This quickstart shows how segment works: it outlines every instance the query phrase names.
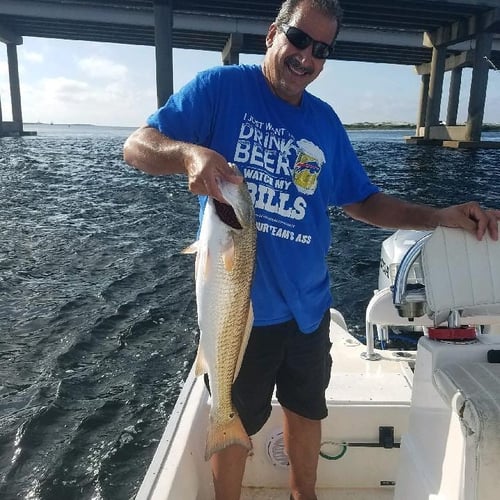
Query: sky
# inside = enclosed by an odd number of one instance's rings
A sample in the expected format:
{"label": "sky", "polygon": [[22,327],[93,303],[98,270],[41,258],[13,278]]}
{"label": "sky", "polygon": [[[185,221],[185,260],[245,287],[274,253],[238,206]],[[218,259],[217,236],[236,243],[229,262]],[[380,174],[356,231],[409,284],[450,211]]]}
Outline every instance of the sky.
{"label": "sky", "polygon": [[[99,125],[135,127],[142,125],[149,114],[156,110],[155,56],[153,47],[52,39],[24,37],[23,44],[18,46],[18,54],[23,122],[66,123],[83,123]],[[413,66],[334,61],[326,61],[322,74],[307,89],[331,105],[345,124],[363,122],[394,122],[415,123],[419,99],[420,79]],[[214,52],[174,49],[174,91],[189,81],[198,71],[221,64],[221,54]],[[490,71],[484,119],[484,123],[500,123],[500,71]],[[3,120],[12,120],[6,49],[4,44],[0,44],[0,92]],[[470,68],[463,71],[458,123],[466,121],[471,72]],[[449,81],[448,72],[444,80],[441,119],[445,121]],[[240,63],[261,63],[262,56],[240,55]]]}

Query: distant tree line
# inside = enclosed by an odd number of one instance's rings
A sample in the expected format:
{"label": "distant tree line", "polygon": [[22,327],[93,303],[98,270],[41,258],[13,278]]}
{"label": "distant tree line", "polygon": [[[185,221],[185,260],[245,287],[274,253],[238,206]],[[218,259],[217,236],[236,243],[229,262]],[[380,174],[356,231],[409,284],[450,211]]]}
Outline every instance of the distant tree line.
{"label": "distant tree line", "polygon": [[[365,122],[358,122],[360,123],[345,124],[346,129],[411,129],[415,129],[417,125],[409,123],[403,123],[383,122],[379,123]],[[482,131],[500,131],[500,124],[483,124]]]}

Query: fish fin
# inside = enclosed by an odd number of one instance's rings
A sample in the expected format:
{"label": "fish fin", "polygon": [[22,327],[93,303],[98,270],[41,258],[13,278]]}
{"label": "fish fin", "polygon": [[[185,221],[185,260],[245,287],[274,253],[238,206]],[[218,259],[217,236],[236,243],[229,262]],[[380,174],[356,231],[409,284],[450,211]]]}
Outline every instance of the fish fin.
{"label": "fish fin", "polygon": [[198,257],[195,264],[196,274],[198,277],[198,273],[201,272],[200,276],[204,283],[209,279],[211,271],[211,266],[213,265],[210,252],[208,248],[199,250]]}
{"label": "fish fin", "polygon": [[207,435],[205,453],[205,460],[208,461],[214,453],[216,453],[231,445],[240,445],[250,451],[252,448],[252,444],[250,439],[244,428],[240,418],[236,413],[233,418],[225,425],[216,426],[210,423]]}
{"label": "fish fin", "polygon": [[250,300],[246,325],[241,344],[234,375],[233,383],[239,373],[248,342],[253,325],[254,319],[253,308],[252,303]]}
{"label": "fish fin", "polygon": [[201,277],[204,281],[208,275],[210,264],[210,257],[209,252],[207,247],[200,245],[199,241],[196,241],[190,245],[180,252],[183,254],[189,254],[198,253],[195,262],[195,275],[198,276],[198,270],[201,269],[202,271]]}
{"label": "fish fin", "polygon": [[224,267],[226,271],[230,272],[234,269],[235,255],[235,250],[234,239],[231,237],[229,237],[227,242],[224,246],[222,250],[222,256]]}
{"label": "fish fin", "polygon": [[203,351],[199,345],[195,362],[195,375],[198,376],[208,373],[208,364],[203,352]]}
{"label": "fish fin", "polygon": [[198,252],[199,244],[199,243],[197,240],[190,245],[181,251],[182,254],[193,254]]}

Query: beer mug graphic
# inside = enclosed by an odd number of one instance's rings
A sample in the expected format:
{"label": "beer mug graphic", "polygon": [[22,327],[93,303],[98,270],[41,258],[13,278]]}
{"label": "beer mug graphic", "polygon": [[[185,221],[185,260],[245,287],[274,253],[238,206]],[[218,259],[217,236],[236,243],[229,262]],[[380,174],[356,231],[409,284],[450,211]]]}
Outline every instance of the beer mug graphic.
{"label": "beer mug graphic", "polygon": [[315,192],[317,185],[317,180],[322,167],[325,162],[325,158],[323,153],[316,145],[309,141],[304,139],[302,139],[297,142],[298,146],[297,157],[293,169],[293,180],[299,192],[310,195]]}

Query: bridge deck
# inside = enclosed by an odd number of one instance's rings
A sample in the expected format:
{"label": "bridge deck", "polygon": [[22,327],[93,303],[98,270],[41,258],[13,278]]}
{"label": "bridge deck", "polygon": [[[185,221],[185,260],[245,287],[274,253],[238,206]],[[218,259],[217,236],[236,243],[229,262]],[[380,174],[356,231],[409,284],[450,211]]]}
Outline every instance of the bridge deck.
{"label": "bridge deck", "polygon": [[[344,24],[333,55],[333,59],[414,65],[430,62],[432,54],[431,49],[422,45],[423,33],[436,31],[441,27],[459,23],[465,26],[472,16],[482,16],[492,32],[500,33],[500,5],[499,0],[382,0],[343,0]],[[1,0],[0,5],[0,40],[25,36],[70,39],[145,45],[155,45],[154,22],[154,0],[144,0]],[[222,52],[231,32],[239,32],[244,35],[240,53],[263,54],[265,50],[264,37],[270,22],[274,19],[281,0],[222,0],[201,2],[196,0],[155,0],[159,3],[171,3],[173,12],[173,47]],[[500,36],[494,43],[491,62],[500,68]],[[450,55],[460,53],[460,46],[447,48]]]}

